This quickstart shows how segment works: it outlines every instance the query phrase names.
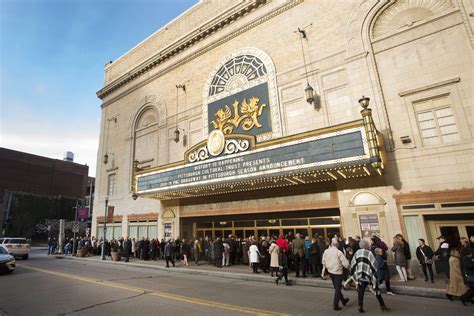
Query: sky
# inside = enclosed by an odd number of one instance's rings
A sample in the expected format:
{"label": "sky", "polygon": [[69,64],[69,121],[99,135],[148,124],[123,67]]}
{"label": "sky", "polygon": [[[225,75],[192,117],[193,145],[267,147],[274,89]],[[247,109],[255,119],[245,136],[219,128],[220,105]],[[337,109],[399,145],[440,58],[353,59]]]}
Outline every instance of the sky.
{"label": "sky", "polygon": [[75,154],[74,162],[89,165],[89,175],[95,177],[100,121],[100,102],[95,93],[102,88],[105,62],[119,57],[197,2],[197,0],[0,0],[0,147],[16,150],[61,160],[67,150]]}

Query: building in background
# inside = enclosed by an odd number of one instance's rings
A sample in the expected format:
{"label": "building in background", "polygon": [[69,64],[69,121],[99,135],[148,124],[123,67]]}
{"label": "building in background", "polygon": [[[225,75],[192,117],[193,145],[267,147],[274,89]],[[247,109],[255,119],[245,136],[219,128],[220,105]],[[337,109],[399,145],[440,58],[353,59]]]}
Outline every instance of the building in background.
{"label": "building in background", "polygon": [[82,205],[86,195],[86,190],[88,183],[88,166],[79,164],[69,161],[48,158],[4,148],[0,148],[0,226],[0,232],[4,235],[32,238],[36,231],[35,226],[49,219],[61,219],[74,220],[76,204]]}
{"label": "building in background", "polygon": [[160,238],[236,235],[241,236],[294,233],[317,234],[328,237],[337,233],[347,236],[378,234],[389,243],[395,234],[403,232],[415,251],[417,238],[425,238],[432,245],[439,234],[445,235],[454,242],[461,236],[474,234],[473,134],[474,130],[472,52],[474,42],[472,4],[467,1],[388,1],[366,0],[308,1],[217,0],[201,1],[116,60],[106,64],[104,86],[96,93],[102,101],[101,127],[93,231],[101,237],[106,198],[116,213],[107,231],[108,238],[122,236]]}

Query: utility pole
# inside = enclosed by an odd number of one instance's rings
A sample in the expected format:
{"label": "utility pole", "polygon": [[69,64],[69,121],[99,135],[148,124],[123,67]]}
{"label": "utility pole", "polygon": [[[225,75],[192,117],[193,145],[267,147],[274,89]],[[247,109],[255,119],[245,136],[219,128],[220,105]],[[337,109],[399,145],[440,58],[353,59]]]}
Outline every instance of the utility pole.
{"label": "utility pole", "polygon": [[105,253],[106,234],[106,224],[107,220],[108,204],[108,195],[105,200],[105,207],[104,216],[103,235],[103,240],[101,254],[101,260],[106,260]]}
{"label": "utility pole", "polygon": [[73,256],[76,255],[76,248],[77,244],[76,237],[76,233],[77,217],[78,201],[76,200],[75,213],[75,218],[73,226],[73,245],[72,254]]}

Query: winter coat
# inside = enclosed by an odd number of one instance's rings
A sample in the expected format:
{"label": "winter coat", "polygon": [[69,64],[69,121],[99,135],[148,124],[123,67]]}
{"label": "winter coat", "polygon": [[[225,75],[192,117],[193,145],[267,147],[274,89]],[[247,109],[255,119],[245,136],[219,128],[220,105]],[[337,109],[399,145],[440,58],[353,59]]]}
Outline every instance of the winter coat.
{"label": "winter coat", "polygon": [[399,266],[404,267],[407,265],[407,260],[406,258],[404,249],[403,244],[401,244],[395,243],[392,248],[391,250],[395,253],[395,264]]}
{"label": "winter coat", "polygon": [[190,256],[191,250],[191,246],[187,243],[183,243],[181,247],[181,252],[184,257],[185,254],[188,258]]}
{"label": "winter coat", "polygon": [[251,263],[257,263],[259,262],[259,258],[260,254],[257,245],[251,245],[249,249],[249,258]]}
{"label": "winter coat", "polygon": [[167,257],[173,257],[174,255],[174,245],[171,243],[167,243],[164,249],[164,255]]}
{"label": "winter coat", "polygon": [[288,262],[286,254],[284,251],[281,251],[278,256],[278,263],[282,268],[283,269],[288,269]]}
{"label": "winter coat", "polygon": [[275,267],[275,268],[279,267],[278,257],[279,253],[279,248],[277,244],[276,243],[272,243],[269,249],[269,251],[271,258],[270,263],[270,267]]}
{"label": "winter coat", "polygon": [[310,258],[310,252],[311,244],[311,240],[307,239],[304,240],[305,251],[305,255],[307,260],[311,259]]}
{"label": "winter coat", "polygon": [[470,283],[467,277],[469,276],[472,278],[474,275],[474,262],[472,256],[466,257],[468,256],[465,256],[461,257],[461,264],[462,274],[464,278],[464,283],[471,288],[474,288],[474,282]]}
{"label": "winter coat", "polygon": [[292,244],[292,253],[296,255],[297,254],[301,257],[303,257],[305,254],[305,247],[304,240],[300,238],[295,238],[297,239],[293,239]]}
{"label": "winter coat", "polygon": [[312,243],[310,249],[310,263],[316,265],[320,264],[321,262],[321,250],[320,245],[316,242],[314,243]]}
{"label": "winter coat", "polygon": [[377,277],[379,281],[389,281],[390,279],[390,274],[386,260],[383,257],[383,256],[378,255],[374,258],[376,259],[377,273]]}
{"label": "winter coat", "polygon": [[440,260],[444,261],[448,261],[450,256],[450,252],[449,245],[447,242],[442,242],[439,246],[435,253],[439,258]]}
{"label": "winter coat", "polygon": [[417,247],[416,252],[416,256],[421,265],[426,263],[426,259],[432,259],[434,257],[434,253],[433,251],[429,246],[425,245],[423,246],[421,246]]}
{"label": "winter coat", "polygon": [[464,282],[464,279],[461,270],[461,263],[459,258],[454,256],[450,256],[449,261],[450,273],[450,277],[447,290],[447,294],[455,296],[462,296],[469,289]]}
{"label": "winter coat", "polygon": [[218,259],[222,258],[223,254],[224,248],[223,244],[221,240],[215,240],[213,244],[214,254],[214,259]]}

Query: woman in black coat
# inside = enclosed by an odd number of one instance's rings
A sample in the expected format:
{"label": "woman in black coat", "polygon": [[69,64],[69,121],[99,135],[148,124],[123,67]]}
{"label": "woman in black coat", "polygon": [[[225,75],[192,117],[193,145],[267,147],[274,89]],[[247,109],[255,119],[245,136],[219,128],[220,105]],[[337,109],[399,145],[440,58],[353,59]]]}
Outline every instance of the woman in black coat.
{"label": "woman in black coat", "polygon": [[469,287],[466,293],[461,296],[460,299],[463,304],[467,305],[466,303],[471,301],[472,303],[474,296],[474,264],[472,251],[469,247],[465,247],[461,249],[461,269],[465,284]]}
{"label": "woman in black coat", "polygon": [[418,260],[422,266],[422,270],[425,276],[425,279],[426,283],[429,279],[428,278],[428,271],[431,283],[434,283],[433,272],[433,267],[432,269],[434,253],[432,249],[428,246],[425,244],[425,240],[424,239],[420,239],[418,240],[419,246],[416,250],[416,255]]}
{"label": "woman in black coat", "polygon": [[280,280],[284,277],[287,286],[290,286],[291,284],[288,279],[288,259],[284,248],[280,248],[279,251],[279,267],[280,273],[278,277],[277,277],[275,281],[278,286]]}

